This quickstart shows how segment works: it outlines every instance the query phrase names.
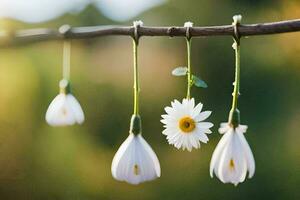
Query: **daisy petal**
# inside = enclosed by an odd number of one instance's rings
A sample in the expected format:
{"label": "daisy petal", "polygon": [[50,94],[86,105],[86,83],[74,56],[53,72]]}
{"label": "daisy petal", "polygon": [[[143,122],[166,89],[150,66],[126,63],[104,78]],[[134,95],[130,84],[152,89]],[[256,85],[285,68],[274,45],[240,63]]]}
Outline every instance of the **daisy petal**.
{"label": "daisy petal", "polygon": [[206,119],[210,116],[212,112],[210,111],[206,111],[202,112],[195,117],[195,121],[198,122],[202,121]]}
{"label": "daisy petal", "polygon": [[208,129],[214,126],[213,125],[213,124],[209,122],[198,122],[198,126],[204,129]]}

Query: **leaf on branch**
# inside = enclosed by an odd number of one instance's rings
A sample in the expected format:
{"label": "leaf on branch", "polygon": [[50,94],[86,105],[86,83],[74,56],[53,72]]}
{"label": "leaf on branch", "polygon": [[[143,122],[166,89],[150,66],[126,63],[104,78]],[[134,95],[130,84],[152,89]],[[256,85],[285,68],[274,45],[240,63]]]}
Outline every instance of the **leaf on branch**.
{"label": "leaf on branch", "polygon": [[172,72],[172,75],[177,76],[185,76],[187,74],[188,70],[188,68],[186,67],[179,67],[175,68]]}
{"label": "leaf on branch", "polygon": [[192,76],[192,80],[195,86],[205,88],[209,87],[208,86],[205,81],[194,75]]}

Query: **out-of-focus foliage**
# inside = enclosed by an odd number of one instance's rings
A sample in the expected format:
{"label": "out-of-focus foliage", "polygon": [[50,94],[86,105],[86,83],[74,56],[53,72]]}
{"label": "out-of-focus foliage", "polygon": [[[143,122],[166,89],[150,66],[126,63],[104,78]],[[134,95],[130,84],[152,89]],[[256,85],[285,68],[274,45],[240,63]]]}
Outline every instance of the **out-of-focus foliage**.
{"label": "out-of-focus foliage", "polygon": [[[300,58],[299,33],[243,38],[241,46],[241,88],[240,107],[242,122],[250,127],[246,135],[255,157],[257,169],[255,176],[237,187],[223,184],[215,178],[211,179],[208,172],[212,152],[221,136],[217,132],[219,123],[227,120],[231,102],[232,84],[234,76],[234,53],[231,47],[232,41],[231,37],[210,37],[193,39],[192,56],[193,71],[210,85],[207,89],[192,88],[192,95],[204,104],[205,110],[213,110],[211,118],[215,125],[208,144],[202,145],[201,149],[190,152],[180,151],[167,144],[165,137],[161,133],[163,125],[159,122],[164,106],[169,105],[171,100],[184,98],[186,90],[186,80],[171,75],[172,69],[177,66],[186,66],[186,45],[183,38],[141,38],[139,58],[141,81],[141,108],[143,123],[143,135],[156,152],[160,160],[162,169],[162,177],[152,182],[133,186],[113,180],[110,170],[111,161],[116,150],[128,134],[130,116],[132,112],[133,82],[132,73],[132,43],[130,37],[106,37],[94,39],[73,41],[71,76],[74,94],[80,102],[86,114],[86,121],[83,125],[63,128],[52,128],[45,123],[44,115],[48,105],[58,92],[58,83],[61,78],[62,52],[62,43],[57,41],[45,42],[14,48],[5,48],[0,51],[0,199],[9,200],[83,200],[109,199],[118,200],[145,200],[198,199],[217,200],[222,199],[241,200],[252,199],[295,200],[300,199],[299,191],[300,179],[300,106]],[[195,26],[204,25],[230,24],[234,14],[242,14],[244,23],[284,20],[299,17],[300,2],[296,0],[256,1],[245,0],[241,1],[233,0],[218,1],[214,0],[196,1],[170,0],[166,5],[147,11],[136,19],[142,19],[145,25],[182,25],[186,21],[193,21]],[[0,21],[1,28],[12,29],[39,27],[57,27],[66,23],[76,26],[84,26],[114,23],[101,15],[94,7],[91,6],[78,15],[66,15],[56,20],[42,24],[26,24],[10,20]]]}

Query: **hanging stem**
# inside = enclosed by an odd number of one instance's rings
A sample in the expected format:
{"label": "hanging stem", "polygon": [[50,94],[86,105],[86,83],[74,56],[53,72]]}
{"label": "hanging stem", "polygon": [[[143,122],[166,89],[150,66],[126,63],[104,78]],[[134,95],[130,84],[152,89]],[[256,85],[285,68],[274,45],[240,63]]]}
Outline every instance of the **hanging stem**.
{"label": "hanging stem", "polygon": [[229,116],[229,122],[233,127],[237,127],[240,123],[240,113],[238,109],[238,98],[240,94],[239,90],[240,88],[240,43],[239,39],[234,39],[235,59],[235,78],[233,95],[232,106]]}
{"label": "hanging stem", "polygon": [[134,38],[133,41],[133,49],[134,59],[133,57],[134,63],[134,115],[138,115],[139,113],[139,85],[138,62],[138,53],[137,49],[138,47],[138,43]]}
{"label": "hanging stem", "polygon": [[63,79],[65,79],[69,81],[70,77],[70,65],[71,49],[71,41],[69,40],[64,40],[63,47]]}
{"label": "hanging stem", "polygon": [[239,93],[240,83],[240,44],[235,41],[235,77],[234,88],[233,95],[232,108],[233,110],[237,109]]}
{"label": "hanging stem", "polygon": [[192,80],[191,65],[191,38],[186,38],[187,48],[187,56],[188,64],[187,62],[188,67],[187,78],[187,97],[185,98],[190,99],[190,93],[192,85]]}

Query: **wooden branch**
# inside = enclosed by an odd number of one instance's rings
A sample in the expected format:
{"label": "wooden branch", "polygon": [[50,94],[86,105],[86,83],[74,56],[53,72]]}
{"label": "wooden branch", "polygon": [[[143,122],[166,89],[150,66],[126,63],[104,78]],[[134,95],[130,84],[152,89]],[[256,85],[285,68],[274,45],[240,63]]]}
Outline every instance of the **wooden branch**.
{"label": "wooden branch", "polygon": [[[76,39],[93,38],[103,36],[115,35],[124,36],[133,36],[134,32],[134,26],[103,26],[81,27],[71,27],[67,25],[64,25],[58,29],[51,29],[45,28],[22,30],[13,32],[9,31],[0,31],[0,46],[7,46],[16,45],[48,40],[57,40],[66,38],[71,39]],[[274,34],[292,32],[300,31],[300,19],[294,19],[296,20],[291,20],[268,23],[254,24],[242,24],[238,26],[239,35],[242,37],[256,35]],[[158,36],[181,37],[186,37],[186,27],[157,27],[143,26],[138,29],[139,36]],[[193,27],[189,29],[192,37],[205,36],[233,36],[234,30],[233,25],[224,25],[220,26]]]}

